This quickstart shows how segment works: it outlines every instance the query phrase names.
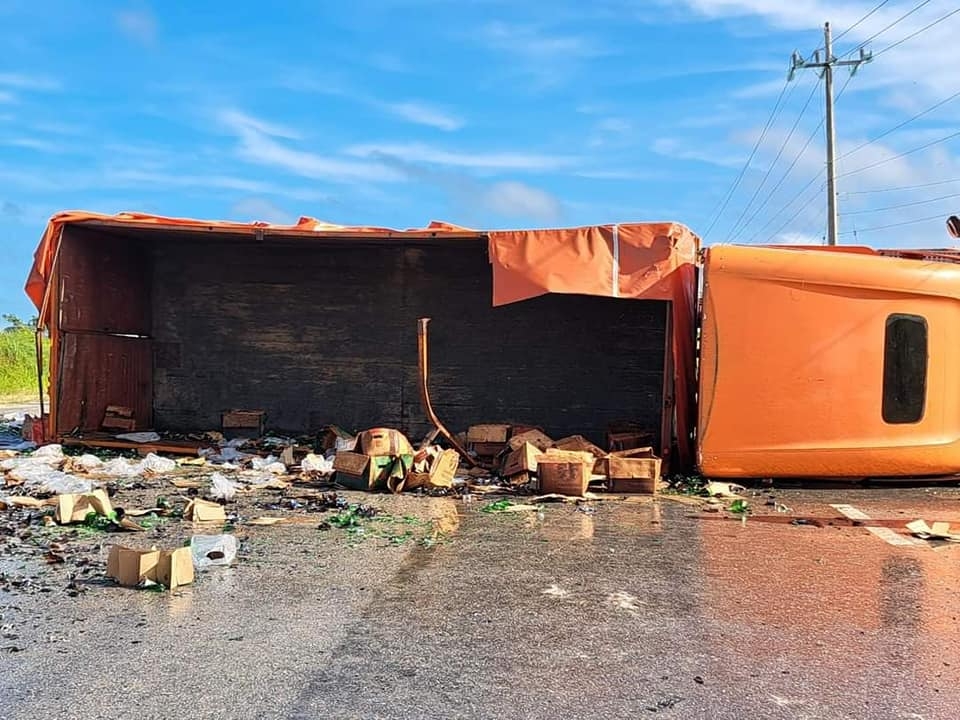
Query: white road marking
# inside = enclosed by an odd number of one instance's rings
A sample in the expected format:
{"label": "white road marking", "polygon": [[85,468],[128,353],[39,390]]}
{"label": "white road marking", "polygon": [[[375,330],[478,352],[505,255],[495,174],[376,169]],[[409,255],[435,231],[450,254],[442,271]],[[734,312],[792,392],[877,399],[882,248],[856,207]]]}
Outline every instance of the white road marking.
{"label": "white road marking", "polygon": [[[887,527],[872,527],[868,526],[864,528],[889,544],[896,546],[907,546],[911,547],[924,546],[927,544],[918,539],[902,535]],[[832,504],[831,507],[835,509],[849,519],[858,520],[869,520],[871,519],[867,514],[856,508],[847,504]]]}

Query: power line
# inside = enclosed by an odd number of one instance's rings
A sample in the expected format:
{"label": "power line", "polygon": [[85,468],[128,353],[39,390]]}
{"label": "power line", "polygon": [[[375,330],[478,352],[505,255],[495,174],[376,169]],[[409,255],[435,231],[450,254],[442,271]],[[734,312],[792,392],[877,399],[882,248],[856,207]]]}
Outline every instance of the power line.
{"label": "power line", "polygon": [[889,192],[902,192],[954,183],[960,183],[960,177],[953,179],[927,183],[908,186],[902,186],[898,187],[856,191],[849,191],[842,194],[846,195],[862,195]]}
{"label": "power line", "polygon": [[[861,228],[859,232],[864,232],[906,226],[939,219],[943,219],[943,214],[939,214],[917,219],[884,225]],[[853,231],[846,231],[839,234],[852,234]]]}
{"label": "power line", "polygon": [[[822,115],[820,121],[808,137],[784,173],[768,194],[763,202],[758,207],[744,225],[741,232],[752,223],[755,218],[767,205],[802,157],[825,123],[825,108],[822,108]],[[782,212],[794,201],[791,201],[779,211],[759,230],[753,234],[747,242],[751,242],[758,235]],[[849,75],[836,97],[836,102],[840,99],[852,80],[853,75]],[[818,174],[799,191],[798,196],[802,194],[819,176]]]}
{"label": "power line", "polygon": [[940,101],[934,105],[926,109],[907,120],[900,123],[877,136],[863,143],[852,150],[842,154],[841,158],[846,157],[902,128],[929,113],[935,110],[960,96],[960,90],[952,95]]}
{"label": "power line", "polygon": [[763,129],[745,163],[738,174],[733,184],[727,192],[718,209],[714,211],[714,215],[703,237],[704,243],[725,210],[733,194],[743,178],[775,118],[790,84],[789,80],[786,80],[778,96],[773,109]]}
{"label": "power line", "polygon": [[741,234],[753,219],[754,215],[741,227],[740,223],[749,211],[769,177],[801,122],[818,89],[818,84],[814,83],[808,97],[787,136],[781,144],[777,154],[768,167],[761,181],[756,188],[749,201],[733,225],[731,231],[732,235],[729,241],[733,242]]}
{"label": "power line", "polygon": [[932,1],[930,0],[925,0],[906,13],[846,53],[845,52],[844,56],[850,55],[865,47],[867,44],[898,24],[911,15],[924,7]]}
{"label": "power line", "polygon": [[852,171],[847,172],[837,177],[842,177],[860,173],[864,171],[892,161],[912,154],[960,136],[960,130],[945,137],[927,143],[923,145],[871,164]]}
{"label": "power line", "polygon": [[[818,172],[783,206],[767,220],[765,224],[751,235],[745,242],[749,245],[770,226],[778,217],[803,196],[804,192],[817,181],[821,177],[821,173]],[[811,199],[807,204],[812,201]]]}
{"label": "power line", "polygon": [[849,215],[874,213],[875,212],[880,212],[931,203],[952,198],[960,197],[960,193],[954,193],[934,198],[898,204],[877,208],[873,208],[848,212]]}
{"label": "power line", "polygon": [[[805,210],[816,200],[820,198],[825,184],[821,184],[815,193],[811,195],[806,202],[802,205],[775,231],[768,237],[773,238],[781,234],[784,229],[788,226]],[[812,180],[815,180],[819,179],[819,175]]]}
{"label": "power line", "polygon": [[918,35],[926,31],[956,14],[960,11],[960,7],[932,22],[922,28],[894,43],[878,51],[873,55],[876,57],[912,39]]}
{"label": "power line", "polygon": [[886,5],[891,0],[883,0],[865,15],[852,25],[835,37],[833,41],[837,41],[853,30],[878,11]]}

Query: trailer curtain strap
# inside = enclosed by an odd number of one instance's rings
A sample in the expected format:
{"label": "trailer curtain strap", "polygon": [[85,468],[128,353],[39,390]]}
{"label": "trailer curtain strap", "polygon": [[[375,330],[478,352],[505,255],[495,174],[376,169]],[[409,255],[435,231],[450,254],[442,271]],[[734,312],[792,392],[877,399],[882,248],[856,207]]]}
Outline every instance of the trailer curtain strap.
{"label": "trailer curtain strap", "polygon": [[619,225],[614,224],[612,231],[613,261],[612,262],[612,297],[616,298],[620,296],[619,278],[620,272],[620,252],[619,229]]}

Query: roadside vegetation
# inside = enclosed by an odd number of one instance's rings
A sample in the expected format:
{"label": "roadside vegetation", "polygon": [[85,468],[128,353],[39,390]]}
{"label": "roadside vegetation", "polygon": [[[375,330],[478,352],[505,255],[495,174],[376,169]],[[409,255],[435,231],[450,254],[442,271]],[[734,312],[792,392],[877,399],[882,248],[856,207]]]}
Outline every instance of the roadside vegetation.
{"label": "roadside vegetation", "polygon": [[[3,328],[0,332],[0,401],[14,401],[33,398],[37,391],[34,325],[13,315],[2,315]],[[49,341],[44,339],[45,359],[49,349]]]}

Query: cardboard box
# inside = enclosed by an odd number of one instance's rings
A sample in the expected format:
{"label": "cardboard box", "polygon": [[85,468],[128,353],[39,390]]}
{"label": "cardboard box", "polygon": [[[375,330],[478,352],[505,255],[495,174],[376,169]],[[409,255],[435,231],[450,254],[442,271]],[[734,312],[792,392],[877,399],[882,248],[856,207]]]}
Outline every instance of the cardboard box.
{"label": "cardboard box", "polygon": [[355,450],[356,440],[356,436],[342,428],[335,425],[329,425],[322,434],[321,446],[324,451],[332,449],[337,451],[346,450]]}
{"label": "cardboard box", "polygon": [[608,454],[611,456],[626,458],[651,458],[656,457],[652,447],[640,447],[619,451],[615,451]]}
{"label": "cardboard box", "polygon": [[591,479],[593,460],[582,458],[570,458],[556,455],[544,454],[538,461],[538,473],[540,488],[540,492],[547,494],[555,493],[573,496],[583,496],[586,492]]}
{"label": "cardboard box", "polygon": [[623,457],[612,455],[608,458],[608,473],[609,483],[608,488],[611,492],[624,493],[636,493],[655,494],[660,478],[661,461],[659,458]]}
{"label": "cardboard box", "polygon": [[136,587],[145,581],[160,583],[172,590],[182,585],[193,583],[194,571],[192,557],[190,548],[185,547],[174,550],[159,550],[155,548],[145,550],[112,545],[109,553],[106,574],[123,586]]}
{"label": "cardboard box", "polygon": [[454,478],[459,467],[460,459],[459,453],[455,450],[447,449],[439,453],[432,462],[428,472],[408,472],[405,483],[398,487],[402,489],[415,489],[419,487],[438,488],[447,488],[452,487]]}
{"label": "cardboard box", "polygon": [[498,443],[502,444],[507,442],[511,428],[510,424],[483,424],[471,426],[468,430],[466,438],[468,443]]}
{"label": "cardboard box", "polygon": [[509,478],[522,473],[529,473],[537,471],[538,460],[544,453],[530,442],[523,442],[521,446],[509,453],[504,462],[502,469],[502,476]]}
{"label": "cardboard box", "polygon": [[497,457],[509,446],[505,443],[495,442],[476,442],[471,444],[470,447],[477,456],[481,458],[490,459]]}
{"label": "cardboard box", "polygon": [[608,453],[592,443],[581,435],[574,435],[557,440],[554,444],[555,448],[561,450],[567,450],[583,452],[589,452],[597,458],[605,458]]}
{"label": "cardboard box", "polygon": [[531,429],[524,432],[513,434],[508,443],[510,450],[516,450],[525,443],[529,443],[533,445],[541,451],[545,451],[549,448],[554,446],[554,441],[539,429]]}
{"label": "cardboard box", "polygon": [[161,550],[157,571],[157,581],[172,591],[182,585],[191,584],[194,580],[194,568],[191,547],[182,547],[174,550]]}
{"label": "cardboard box", "polygon": [[607,437],[607,446],[609,451],[622,451],[647,446],[652,440],[651,433],[647,432],[633,431],[629,432],[608,432]]}
{"label": "cardboard box", "polygon": [[340,452],[334,458],[335,481],[339,484],[351,489],[369,491],[383,492],[389,490],[388,481],[399,482],[405,478],[413,463],[413,453],[394,456],[369,456],[360,453]]}
{"label": "cardboard box", "polygon": [[89,493],[67,494],[61,494],[56,497],[57,504],[56,517],[57,522],[61,524],[82,523],[90,512],[95,512],[100,515],[109,515],[114,511],[106,490],[96,490]]}
{"label": "cardboard box", "polygon": [[[264,432],[266,412],[262,410],[248,410],[234,409],[225,411],[221,414],[221,427],[225,432],[224,434],[245,434],[254,434],[260,437]],[[235,431],[232,433],[226,431]]]}
{"label": "cardboard box", "polygon": [[413,449],[409,441],[402,433],[397,430],[385,428],[373,428],[360,433],[356,446],[355,452],[370,456],[390,456],[413,455]]}
{"label": "cardboard box", "polygon": [[226,522],[226,514],[223,506],[218,503],[208,501],[201,499],[192,499],[187,504],[184,511],[184,518],[194,522]]}

